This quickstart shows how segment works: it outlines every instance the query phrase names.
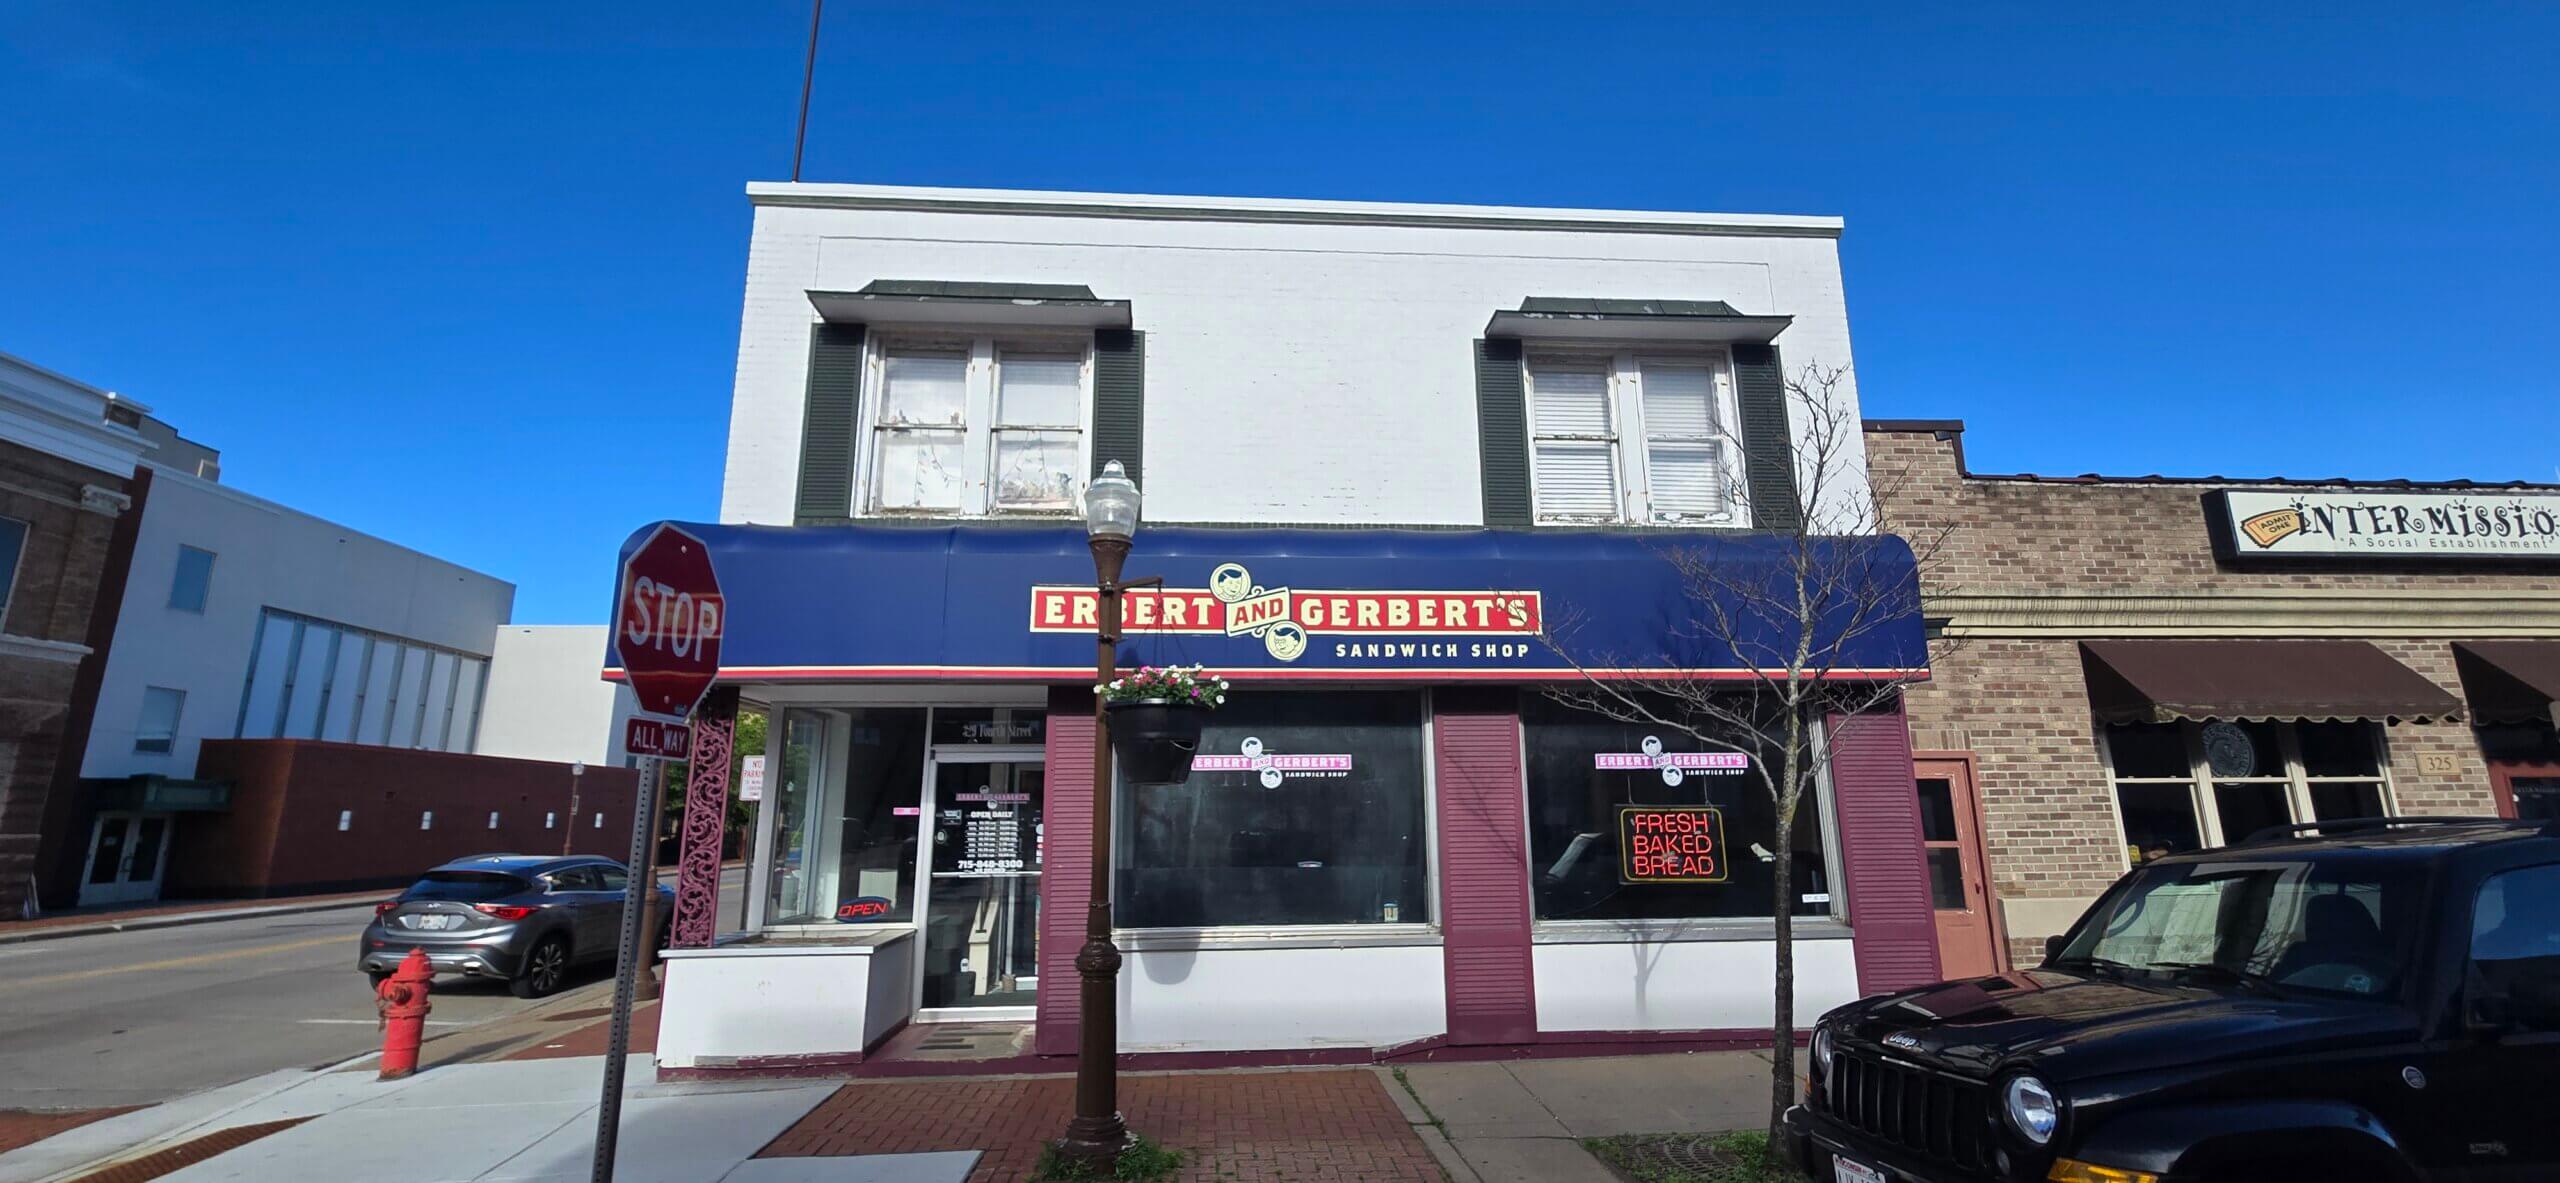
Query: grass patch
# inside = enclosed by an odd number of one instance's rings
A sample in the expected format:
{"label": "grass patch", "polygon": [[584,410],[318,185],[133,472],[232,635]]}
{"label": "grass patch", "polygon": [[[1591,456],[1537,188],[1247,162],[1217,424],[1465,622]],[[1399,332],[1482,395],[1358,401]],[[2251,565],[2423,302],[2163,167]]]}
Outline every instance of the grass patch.
{"label": "grass patch", "polygon": [[1099,1173],[1084,1163],[1067,1159],[1051,1148],[1044,1148],[1030,1179],[1032,1183],[1083,1183],[1089,1181],[1113,1180],[1122,1183],[1142,1183],[1170,1178],[1180,1167],[1184,1159],[1183,1152],[1162,1145],[1142,1135],[1133,1135],[1108,1174]]}
{"label": "grass patch", "polygon": [[1678,1134],[1626,1135],[1583,1139],[1585,1148],[1621,1175],[1637,1183],[1802,1183],[1804,1177],[1779,1153],[1772,1153],[1764,1131],[1752,1130],[1705,1136]]}
{"label": "grass patch", "polygon": [[1406,1092],[1412,1099],[1417,1107],[1425,1114],[1429,1124],[1433,1127],[1446,1139],[1449,1133],[1445,1121],[1437,1115],[1421,1097],[1411,1084],[1404,1067],[1396,1067],[1391,1070],[1393,1078]]}

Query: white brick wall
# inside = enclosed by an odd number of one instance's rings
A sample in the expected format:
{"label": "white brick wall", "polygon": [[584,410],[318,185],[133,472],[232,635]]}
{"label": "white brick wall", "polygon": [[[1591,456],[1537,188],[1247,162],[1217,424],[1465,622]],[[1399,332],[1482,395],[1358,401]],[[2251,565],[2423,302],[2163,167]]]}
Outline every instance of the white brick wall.
{"label": "white brick wall", "polygon": [[[724,522],[789,523],[793,512],[811,311],[807,290],[853,290],[880,278],[1084,284],[1102,298],[1127,299],[1147,342],[1146,487],[1153,521],[1481,523],[1471,346],[1492,314],[1531,296],[1722,299],[1743,312],[1796,317],[1777,342],[1787,367],[1851,364],[1834,220],[1185,199],[1194,217],[1130,216],[1125,208],[1169,200],[807,185],[757,187],[722,511]],[[806,204],[842,200],[897,203],[905,208]],[[1852,385],[1844,422],[1857,423]]]}

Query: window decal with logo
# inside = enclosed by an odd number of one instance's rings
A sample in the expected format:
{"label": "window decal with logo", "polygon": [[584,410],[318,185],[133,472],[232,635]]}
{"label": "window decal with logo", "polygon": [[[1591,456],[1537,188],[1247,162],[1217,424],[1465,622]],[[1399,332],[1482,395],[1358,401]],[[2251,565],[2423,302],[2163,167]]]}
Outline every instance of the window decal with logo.
{"label": "window decal with logo", "polygon": [[1346,754],[1280,754],[1267,752],[1260,737],[1246,737],[1240,744],[1240,755],[1198,754],[1193,758],[1193,772],[1254,772],[1265,788],[1278,788],[1288,778],[1338,778],[1347,776],[1353,768],[1353,756]]}
{"label": "window decal with logo", "polygon": [[1735,752],[1668,752],[1659,737],[1647,736],[1640,742],[1641,751],[1637,753],[1595,753],[1593,767],[1598,770],[1626,771],[1658,770],[1665,785],[1678,786],[1690,775],[1737,776],[1749,768],[1748,756]]}
{"label": "window decal with logo", "polygon": [[[1123,622],[1126,632],[1259,638],[1272,658],[1293,663],[1308,651],[1313,636],[1488,636],[1535,637],[1543,626],[1541,593],[1534,591],[1438,591],[1312,590],[1259,584],[1242,564],[1230,562],[1217,565],[1203,589],[1133,588],[1124,593]],[[1033,633],[1092,632],[1098,621],[1098,594],[1092,586],[1033,586],[1030,625]],[[1460,657],[1462,645],[1447,643],[1364,645],[1345,641],[1334,644],[1335,657],[1384,656]],[[1493,646],[1474,644],[1464,656],[1526,656],[1528,641]]]}

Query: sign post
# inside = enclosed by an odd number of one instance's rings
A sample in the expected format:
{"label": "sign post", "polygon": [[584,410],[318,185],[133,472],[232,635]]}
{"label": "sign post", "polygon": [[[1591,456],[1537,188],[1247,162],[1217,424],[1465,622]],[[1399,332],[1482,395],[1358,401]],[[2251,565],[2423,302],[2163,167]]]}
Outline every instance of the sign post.
{"label": "sign post", "polygon": [[650,948],[644,925],[649,902],[655,900],[654,841],[668,760],[683,759],[689,751],[688,718],[717,677],[726,603],[702,540],[671,524],[660,523],[625,561],[620,574],[613,628],[622,667],[639,700],[642,716],[632,719],[625,732],[627,751],[646,760],[643,789],[634,803],[633,833],[620,934],[608,1052],[604,1072],[591,1177],[594,1183],[612,1183],[633,1002]]}

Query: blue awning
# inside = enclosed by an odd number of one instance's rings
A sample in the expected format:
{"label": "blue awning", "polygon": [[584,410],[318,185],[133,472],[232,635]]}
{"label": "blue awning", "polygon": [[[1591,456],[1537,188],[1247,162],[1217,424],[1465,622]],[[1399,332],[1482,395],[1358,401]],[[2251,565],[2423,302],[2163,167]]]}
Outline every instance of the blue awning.
{"label": "blue awning", "polygon": [[[1626,676],[1748,677],[1753,669],[1782,668],[1795,640],[1789,588],[1799,546],[1810,546],[1811,565],[1859,591],[1825,613],[1816,662],[1832,678],[1906,678],[1925,673],[1926,652],[1914,558],[1903,540],[1888,536],[1798,540],[1783,535],[1540,531],[1225,529],[1158,527],[1140,531],[1125,576],[1162,576],[1163,588],[1130,592],[1123,665],[1203,663],[1235,680],[1549,681],[1574,676],[1573,666]],[[705,542],[727,603],[720,665],[723,681],[1083,681],[1093,669],[1094,569],[1080,528],[978,526],[763,527],[676,523]],[[1746,623],[1728,644],[1681,567],[1717,571],[1717,613]],[[619,676],[619,656],[608,653],[607,676]],[[625,557],[655,525],[626,541]]]}

